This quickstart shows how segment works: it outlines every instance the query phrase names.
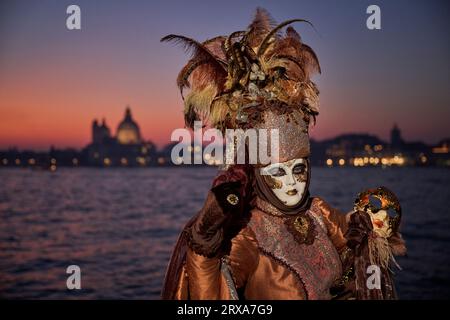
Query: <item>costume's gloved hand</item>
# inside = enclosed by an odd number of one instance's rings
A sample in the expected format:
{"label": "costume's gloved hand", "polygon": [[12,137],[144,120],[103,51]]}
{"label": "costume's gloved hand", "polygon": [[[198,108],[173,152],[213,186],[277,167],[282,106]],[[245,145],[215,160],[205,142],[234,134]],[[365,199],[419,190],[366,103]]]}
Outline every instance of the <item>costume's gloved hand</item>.
{"label": "costume's gloved hand", "polygon": [[[395,294],[390,266],[394,265],[400,268],[395,259],[394,255],[402,255],[406,253],[406,247],[399,231],[401,212],[400,204],[394,193],[385,187],[379,187],[359,193],[355,201],[354,212],[350,214],[347,231],[344,235],[347,241],[347,247],[341,255],[344,273],[343,277],[335,284],[330,292],[337,300],[341,297],[363,299],[395,299]],[[366,285],[367,277],[367,268],[371,265],[377,265],[380,269],[383,286],[382,290],[369,290]]]}
{"label": "costume's gloved hand", "polygon": [[373,226],[369,215],[363,211],[355,211],[349,215],[348,228],[344,235],[347,242],[347,248],[341,252],[341,259],[343,271],[342,277],[335,282],[330,289],[330,293],[333,299],[340,299],[344,300],[349,299],[354,299],[356,287],[355,278],[355,257],[361,256],[364,248],[367,248],[368,238],[373,230]]}
{"label": "costume's gloved hand", "polygon": [[[350,215],[350,220],[348,224],[348,229],[344,236],[347,240],[347,247],[353,250],[356,256],[359,256],[361,249],[363,245],[367,244],[369,238],[374,229],[372,220],[367,212],[361,211],[357,211]],[[390,247],[394,256],[401,256],[405,255],[407,250],[403,239],[400,232],[396,231],[387,238]]]}
{"label": "costume's gloved hand", "polygon": [[354,251],[357,256],[360,255],[361,247],[367,243],[368,236],[369,236],[373,229],[372,222],[370,216],[366,212],[362,211],[357,211],[350,215],[350,219],[348,223],[348,227],[347,231],[344,236],[347,240],[347,246]]}
{"label": "costume's gloved hand", "polygon": [[241,165],[234,165],[227,170],[222,172],[214,179],[213,186],[209,192],[203,207],[198,214],[197,218],[190,231],[190,247],[198,254],[209,257],[216,256],[223,243],[228,230],[227,229],[232,227],[233,223],[241,218],[251,195],[250,177],[249,175],[253,172],[249,166]]}
{"label": "costume's gloved hand", "polygon": [[384,256],[383,261],[388,262],[388,256],[397,255],[404,255],[406,252],[406,246],[399,232],[399,228],[402,214],[401,206],[397,197],[392,191],[385,187],[380,187],[368,189],[358,194],[355,200],[354,212],[351,216],[349,224],[349,229],[346,235],[348,248],[354,249],[356,255],[359,255],[362,245],[368,241],[373,251],[383,252],[380,256]]}

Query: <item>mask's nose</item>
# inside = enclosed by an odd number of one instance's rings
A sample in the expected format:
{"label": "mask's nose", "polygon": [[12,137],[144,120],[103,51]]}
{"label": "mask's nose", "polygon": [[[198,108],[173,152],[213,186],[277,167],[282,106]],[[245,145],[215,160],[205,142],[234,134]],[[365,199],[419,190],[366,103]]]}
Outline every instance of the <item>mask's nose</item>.
{"label": "mask's nose", "polygon": [[287,185],[289,185],[290,186],[295,185],[296,181],[292,172],[290,172],[287,176]]}

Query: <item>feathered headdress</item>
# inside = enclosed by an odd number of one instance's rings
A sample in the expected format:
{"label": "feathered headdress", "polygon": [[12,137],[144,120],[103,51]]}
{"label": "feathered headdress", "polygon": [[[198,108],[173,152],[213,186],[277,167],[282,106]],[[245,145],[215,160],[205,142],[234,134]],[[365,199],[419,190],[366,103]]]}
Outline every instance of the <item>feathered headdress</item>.
{"label": "feathered headdress", "polygon": [[[298,19],[288,20],[276,25],[266,10],[258,7],[253,21],[246,31],[236,31],[227,36],[218,36],[201,43],[184,36],[171,34],[164,37],[160,41],[172,41],[182,44],[187,52],[191,52],[191,58],[178,74],[177,83],[185,104],[184,111],[186,126],[192,128],[195,120],[201,120],[207,125],[220,129],[246,127],[265,102],[275,102],[300,110],[309,121],[310,116],[315,117],[318,113],[318,89],[310,79],[313,74],[321,71],[317,56],[309,46],[303,43],[298,33],[291,26],[287,27],[285,35],[279,34],[283,28],[295,22],[303,22],[312,25],[308,20]],[[191,88],[189,94],[184,98],[183,88]]]}

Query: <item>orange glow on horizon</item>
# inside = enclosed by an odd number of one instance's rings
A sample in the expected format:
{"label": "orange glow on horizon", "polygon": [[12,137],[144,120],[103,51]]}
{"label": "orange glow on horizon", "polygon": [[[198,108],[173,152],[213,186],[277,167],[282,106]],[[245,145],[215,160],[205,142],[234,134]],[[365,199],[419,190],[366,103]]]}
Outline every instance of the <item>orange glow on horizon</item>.
{"label": "orange glow on horizon", "polygon": [[[114,136],[118,125],[123,118],[126,106],[130,105],[134,118],[140,127],[142,136],[146,141],[150,140],[161,147],[169,142],[172,130],[183,126],[182,111],[182,102],[174,85],[170,88],[171,92],[166,94],[160,90],[151,91],[153,79],[141,80],[149,86],[127,86],[133,88],[130,92],[121,85],[120,76],[115,72],[102,73],[81,71],[77,73],[59,68],[49,68],[43,63],[38,66],[23,66],[16,72],[10,71],[7,81],[0,75],[1,86],[0,91],[0,150],[8,147],[47,149],[51,146],[62,148],[70,147],[81,148],[91,142],[91,126],[94,119],[101,121],[104,117]],[[67,79],[63,76],[67,71],[72,76]]]}

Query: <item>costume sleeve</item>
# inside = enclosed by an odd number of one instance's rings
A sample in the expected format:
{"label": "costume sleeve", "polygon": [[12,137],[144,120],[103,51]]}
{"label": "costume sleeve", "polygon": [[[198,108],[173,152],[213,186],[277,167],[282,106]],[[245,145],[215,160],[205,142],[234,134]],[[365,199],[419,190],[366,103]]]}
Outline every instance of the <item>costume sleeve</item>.
{"label": "costume sleeve", "polygon": [[186,268],[189,285],[189,297],[194,300],[223,300],[230,299],[231,292],[226,283],[226,280],[221,272],[221,262],[220,258],[210,258],[197,254],[190,248],[187,253]]}
{"label": "costume sleeve", "polygon": [[242,286],[247,276],[248,270],[253,264],[243,260],[250,258],[249,250],[253,249],[251,238],[245,231],[245,214],[248,210],[248,198],[250,185],[248,175],[250,170],[246,167],[236,165],[221,173],[216,177],[203,207],[198,214],[196,219],[189,231],[189,247],[186,258],[186,271],[188,279],[189,294],[191,299],[237,299],[236,287]]}
{"label": "costume sleeve", "polygon": [[344,235],[348,228],[348,218],[351,213],[345,214],[336,209],[332,207],[326,202],[320,198],[313,198],[312,207],[317,213],[318,210],[321,214],[328,233],[329,237],[340,254],[345,247],[346,243],[346,239]]}
{"label": "costume sleeve", "polygon": [[189,294],[190,298],[195,300],[200,299],[220,300],[237,299],[235,290],[244,287],[249,277],[255,269],[258,263],[258,253],[256,241],[249,228],[244,228],[231,241],[231,248],[229,254],[221,257],[208,257],[201,255],[190,249],[188,250],[186,264],[186,269],[188,280]]}

